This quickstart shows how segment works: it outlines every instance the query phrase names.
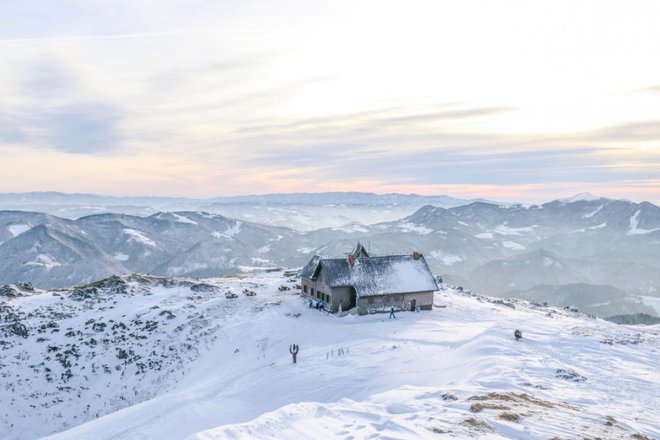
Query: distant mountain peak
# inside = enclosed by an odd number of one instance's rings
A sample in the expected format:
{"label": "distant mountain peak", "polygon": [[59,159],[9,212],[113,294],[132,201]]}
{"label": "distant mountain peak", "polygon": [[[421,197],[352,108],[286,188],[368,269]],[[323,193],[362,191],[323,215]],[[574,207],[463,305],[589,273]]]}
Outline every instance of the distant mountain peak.
{"label": "distant mountain peak", "polygon": [[563,199],[560,200],[566,202],[571,203],[581,201],[593,201],[603,199],[603,197],[598,196],[588,192],[584,192],[575,195],[569,198]]}

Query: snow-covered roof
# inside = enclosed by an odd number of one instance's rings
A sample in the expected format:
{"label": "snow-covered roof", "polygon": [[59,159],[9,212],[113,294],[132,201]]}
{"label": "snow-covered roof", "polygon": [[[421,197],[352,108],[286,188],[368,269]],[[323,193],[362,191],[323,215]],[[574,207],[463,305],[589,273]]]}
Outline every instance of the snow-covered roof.
{"label": "snow-covered roof", "polygon": [[351,255],[355,256],[357,258],[369,257],[369,253],[368,252],[360,242],[358,242],[356,246],[352,252],[351,251]]}
{"label": "snow-covered roof", "polygon": [[301,278],[312,279],[318,265],[318,264],[322,257],[318,255],[314,255],[306,265],[300,270],[298,274]]}
{"label": "snow-covered roof", "polygon": [[416,292],[434,291],[438,289],[435,279],[422,255],[417,259],[409,255],[387,256],[356,259],[353,268],[347,259],[327,259],[319,258],[315,263],[313,258],[306,267],[314,265],[315,269],[310,276],[304,277],[310,279],[314,279],[318,276],[319,270],[323,270],[326,282],[331,287],[354,287],[357,295],[361,297]]}

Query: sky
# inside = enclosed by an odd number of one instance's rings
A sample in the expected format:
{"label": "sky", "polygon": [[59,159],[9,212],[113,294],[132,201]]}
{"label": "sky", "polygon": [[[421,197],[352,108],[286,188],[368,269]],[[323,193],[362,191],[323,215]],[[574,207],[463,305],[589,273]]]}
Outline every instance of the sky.
{"label": "sky", "polygon": [[356,191],[434,194],[527,202],[542,201],[588,191],[597,195],[660,202],[660,1],[569,1],[429,0],[237,1],[203,0],[8,0],[0,3],[0,192],[54,191],[128,195],[210,196],[295,192]]}

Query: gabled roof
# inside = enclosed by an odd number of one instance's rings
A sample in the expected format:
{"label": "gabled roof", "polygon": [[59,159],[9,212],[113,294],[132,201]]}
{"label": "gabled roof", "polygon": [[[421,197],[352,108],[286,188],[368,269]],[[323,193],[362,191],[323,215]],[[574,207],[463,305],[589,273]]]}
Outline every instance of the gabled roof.
{"label": "gabled roof", "polygon": [[352,255],[357,258],[368,258],[369,254],[365,247],[359,242],[358,242],[356,246],[350,255]]}
{"label": "gabled roof", "polygon": [[423,256],[416,259],[412,256],[406,255],[399,255],[356,259],[355,264],[351,269],[348,259],[326,259],[320,258],[315,263],[313,258],[305,268],[313,264],[314,270],[306,272],[311,274],[307,279],[315,279],[321,269],[324,273],[326,283],[331,287],[354,287],[357,295],[361,297],[379,295],[432,291],[439,290],[436,281]]}
{"label": "gabled roof", "polygon": [[318,255],[314,255],[306,265],[300,270],[298,274],[301,278],[312,279],[313,277],[319,262],[323,258]]}

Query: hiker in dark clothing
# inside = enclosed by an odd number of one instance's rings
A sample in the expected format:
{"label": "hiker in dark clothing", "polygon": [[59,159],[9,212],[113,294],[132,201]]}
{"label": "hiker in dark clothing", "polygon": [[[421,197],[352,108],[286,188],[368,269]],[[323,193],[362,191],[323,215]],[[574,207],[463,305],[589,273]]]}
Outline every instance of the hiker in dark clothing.
{"label": "hiker in dark clothing", "polygon": [[516,341],[518,341],[523,338],[522,331],[518,329],[514,331],[514,336],[516,339]]}
{"label": "hiker in dark clothing", "polygon": [[313,303],[312,299],[309,299],[308,301],[308,305],[310,309],[313,308]]}
{"label": "hiker in dark clothing", "polygon": [[393,319],[392,318],[396,319],[394,307],[391,307],[389,317],[389,319]]}

